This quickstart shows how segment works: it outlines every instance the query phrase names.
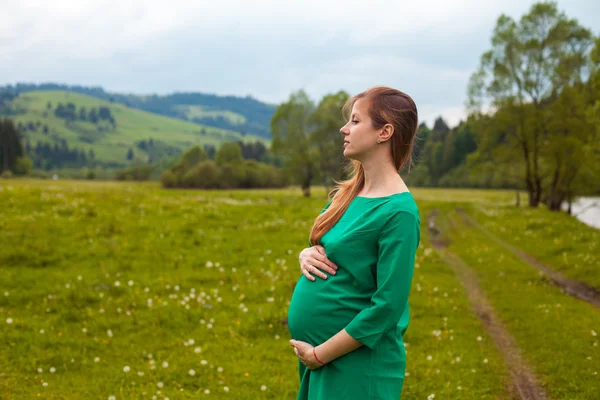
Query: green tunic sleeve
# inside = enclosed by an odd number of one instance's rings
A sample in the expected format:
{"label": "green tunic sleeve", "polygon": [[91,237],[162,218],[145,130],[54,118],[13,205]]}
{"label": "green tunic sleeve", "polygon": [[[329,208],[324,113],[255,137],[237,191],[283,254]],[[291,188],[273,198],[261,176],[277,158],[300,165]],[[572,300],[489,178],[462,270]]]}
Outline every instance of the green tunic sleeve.
{"label": "green tunic sleeve", "polygon": [[408,304],[408,300],[414,269],[415,256],[420,238],[419,215],[406,211],[399,211],[390,218],[383,227],[378,240],[378,257],[376,275],[376,289],[371,299],[371,306],[361,311],[345,328],[348,334],[371,349],[375,347],[383,334],[396,326],[399,322]]}
{"label": "green tunic sleeve", "polygon": [[[327,210],[327,209],[330,205],[332,201],[331,199],[322,210],[320,213],[321,214]],[[308,243],[309,247],[312,247],[312,243],[310,241],[310,234],[309,236]]]}

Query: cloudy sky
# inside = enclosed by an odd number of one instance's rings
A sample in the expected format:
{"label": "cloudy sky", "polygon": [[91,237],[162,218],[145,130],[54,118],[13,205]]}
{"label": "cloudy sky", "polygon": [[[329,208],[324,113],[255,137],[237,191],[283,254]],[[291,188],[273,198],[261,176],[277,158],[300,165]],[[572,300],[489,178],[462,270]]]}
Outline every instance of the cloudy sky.
{"label": "cloudy sky", "polygon": [[[289,1],[273,0],[198,0],[194,1],[172,0],[0,0],[0,9],[3,19],[0,29],[0,84],[53,82],[104,87],[108,91],[142,94],[164,94],[176,91],[196,91],[226,95],[251,96],[270,103],[284,102],[291,92],[303,87],[316,102],[324,95],[342,89],[354,94],[374,85],[387,85],[403,90],[415,98],[421,119],[430,124],[440,114],[452,126],[463,116],[467,80],[479,62],[480,55],[490,47],[490,36],[498,16],[503,12],[517,19],[528,11],[533,0],[424,0],[410,1],[354,0],[338,1],[316,0]],[[600,0],[561,0],[557,6],[598,35],[600,28]]]}

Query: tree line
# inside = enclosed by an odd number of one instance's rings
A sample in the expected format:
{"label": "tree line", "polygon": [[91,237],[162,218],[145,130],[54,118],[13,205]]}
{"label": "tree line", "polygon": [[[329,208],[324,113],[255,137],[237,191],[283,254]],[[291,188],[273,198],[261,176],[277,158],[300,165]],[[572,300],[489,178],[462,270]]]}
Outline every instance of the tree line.
{"label": "tree line", "polygon": [[32,148],[27,140],[26,145],[26,153],[33,162],[33,167],[48,171],[55,168],[78,168],[91,165],[91,161],[95,160],[95,154],[92,148],[87,153],[84,149],[70,148],[65,140],[61,138],[60,143],[49,144],[51,143],[37,141],[36,146]]}
{"label": "tree line", "polygon": [[[70,102],[65,105],[59,102],[54,110],[54,115],[59,118],[69,121],[73,121],[77,120],[90,122],[96,124],[102,121],[106,121],[112,125],[113,129],[116,128],[116,121],[110,110],[110,108],[105,106],[101,106],[97,108],[93,107],[88,110],[82,106],[77,110],[76,105]],[[48,101],[47,106],[48,111],[52,109],[52,103]]]}
{"label": "tree line", "polygon": [[243,142],[230,141],[222,144],[215,153],[214,160],[210,159],[205,147],[195,146],[184,153],[177,163],[163,173],[160,178],[163,186],[167,188],[183,187],[188,188],[217,189],[248,188],[266,188],[285,187],[289,182],[288,177],[281,169],[273,165],[253,159],[246,159],[242,150]]}
{"label": "tree line", "polygon": [[[518,22],[503,14],[498,18],[492,37],[492,48],[481,56],[481,65],[470,79],[468,87],[468,118],[452,129],[439,117],[431,129],[424,123],[420,125],[415,139],[414,158],[417,167],[401,171],[408,183],[416,186],[502,188],[516,189],[517,197],[520,189],[528,192],[528,203],[532,208],[544,203],[550,210],[560,210],[564,202],[570,203],[576,195],[600,194],[600,39],[589,30],[559,11],[553,2],[535,3]],[[306,196],[310,195],[310,185],[317,183],[330,187],[334,180],[344,179],[343,138],[339,130],[345,123],[340,111],[349,94],[342,91],[324,96],[316,106],[303,90],[291,94],[288,100],[277,107],[271,121],[272,151],[281,156],[286,169],[296,184],[300,184]]]}

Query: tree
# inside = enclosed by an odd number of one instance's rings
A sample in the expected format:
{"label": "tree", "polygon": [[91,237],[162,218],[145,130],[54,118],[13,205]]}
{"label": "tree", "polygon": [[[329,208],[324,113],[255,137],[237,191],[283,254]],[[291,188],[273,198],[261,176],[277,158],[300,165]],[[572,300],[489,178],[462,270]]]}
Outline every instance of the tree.
{"label": "tree", "polygon": [[221,145],[217,151],[215,158],[216,163],[219,167],[227,163],[236,164],[242,163],[243,159],[241,149],[239,145],[235,142],[226,142]]}
{"label": "tree", "polygon": [[127,153],[126,159],[129,160],[133,160],[134,156],[133,149],[131,148],[130,147]]}
{"label": "tree", "polygon": [[8,170],[13,171],[18,158],[23,156],[23,148],[21,142],[20,136],[12,120],[8,119],[0,120],[0,173]]}
{"label": "tree", "polygon": [[435,120],[434,125],[431,132],[431,136],[433,140],[440,141],[445,141],[446,137],[449,133],[450,129],[446,123],[441,116]]}
{"label": "tree", "polygon": [[28,157],[24,156],[22,156],[17,158],[15,163],[14,168],[15,175],[28,175],[31,170],[33,165],[32,160]]}
{"label": "tree", "polygon": [[91,108],[89,112],[89,121],[95,124],[96,123],[98,122],[98,117],[97,112],[95,108]]}
{"label": "tree", "polygon": [[323,183],[328,193],[330,187],[334,185],[334,180],[339,181],[346,178],[344,175],[344,165],[348,161],[343,154],[344,135],[340,133],[340,128],[345,125],[346,121],[342,113],[342,109],[350,95],[344,91],[340,91],[336,93],[324,96],[317,107],[309,117],[309,122],[314,128],[310,135],[310,143],[317,148],[316,164],[317,162]]}
{"label": "tree", "polygon": [[202,161],[208,160],[208,155],[204,149],[199,146],[194,146],[184,153],[181,159],[181,163],[185,165],[184,169],[187,170],[193,167],[197,164]]}
{"label": "tree", "polygon": [[468,88],[469,98],[468,106],[474,114],[479,114],[485,100],[490,99],[492,110],[503,109],[505,113],[510,113],[509,117],[515,123],[506,133],[511,151],[519,152],[524,166],[524,179],[528,193],[530,206],[536,207],[541,200],[543,188],[542,182],[543,178],[541,154],[548,132],[547,122],[542,114],[547,99],[559,92],[565,85],[578,80],[584,68],[586,60],[586,43],[590,41],[591,35],[590,31],[579,26],[577,22],[569,19],[557,9],[556,3],[535,3],[517,24],[510,16],[502,15],[498,18],[492,37],[492,49],[482,55],[479,69],[471,77]]}
{"label": "tree", "polygon": [[310,139],[311,125],[309,118],[315,106],[303,89],[291,94],[288,101],[278,106],[271,120],[272,144],[271,151],[284,159],[284,167],[290,175],[300,182],[305,197],[310,197],[310,186],[315,176],[316,153],[312,152]]}

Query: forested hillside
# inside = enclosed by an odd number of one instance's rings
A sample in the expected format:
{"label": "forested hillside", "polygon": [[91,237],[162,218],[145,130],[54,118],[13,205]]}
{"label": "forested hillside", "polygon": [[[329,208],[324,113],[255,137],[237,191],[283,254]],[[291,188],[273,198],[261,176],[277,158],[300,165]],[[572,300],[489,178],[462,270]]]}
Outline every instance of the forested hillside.
{"label": "forested hillside", "polygon": [[269,122],[275,109],[275,105],[266,104],[249,96],[244,97],[230,96],[221,96],[196,92],[173,93],[166,95],[147,95],[125,94],[106,92],[102,87],[91,87],[50,83],[38,84],[18,83],[14,85],[0,86],[0,94],[5,93],[16,95],[33,91],[64,91],[83,94],[114,103],[119,103],[133,108],[209,126],[238,132],[242,134],[251,134],[270,139]]}
{"label": "forested hillside", "polygon": [[7,117],[13,120],[20,134],[25,153],[31,155],[34,163],[33,168],[48,169],[56,167],[75,168],[89,165],[89,161],[94,160],[94,165],[106,167],[124,167],[137,161],[146,162],[155,162],[165,157],[176,157],[193,145],[210,146],[217,148],[226,141],[260,142],[268,146],[268,140],[261,137],[250,135],[242,135],[237,132],[206,126],[157,115],[120,104],[77,93],[62,91],[37,91],[10,95],[5,92],[0,102],[0,116]]}

